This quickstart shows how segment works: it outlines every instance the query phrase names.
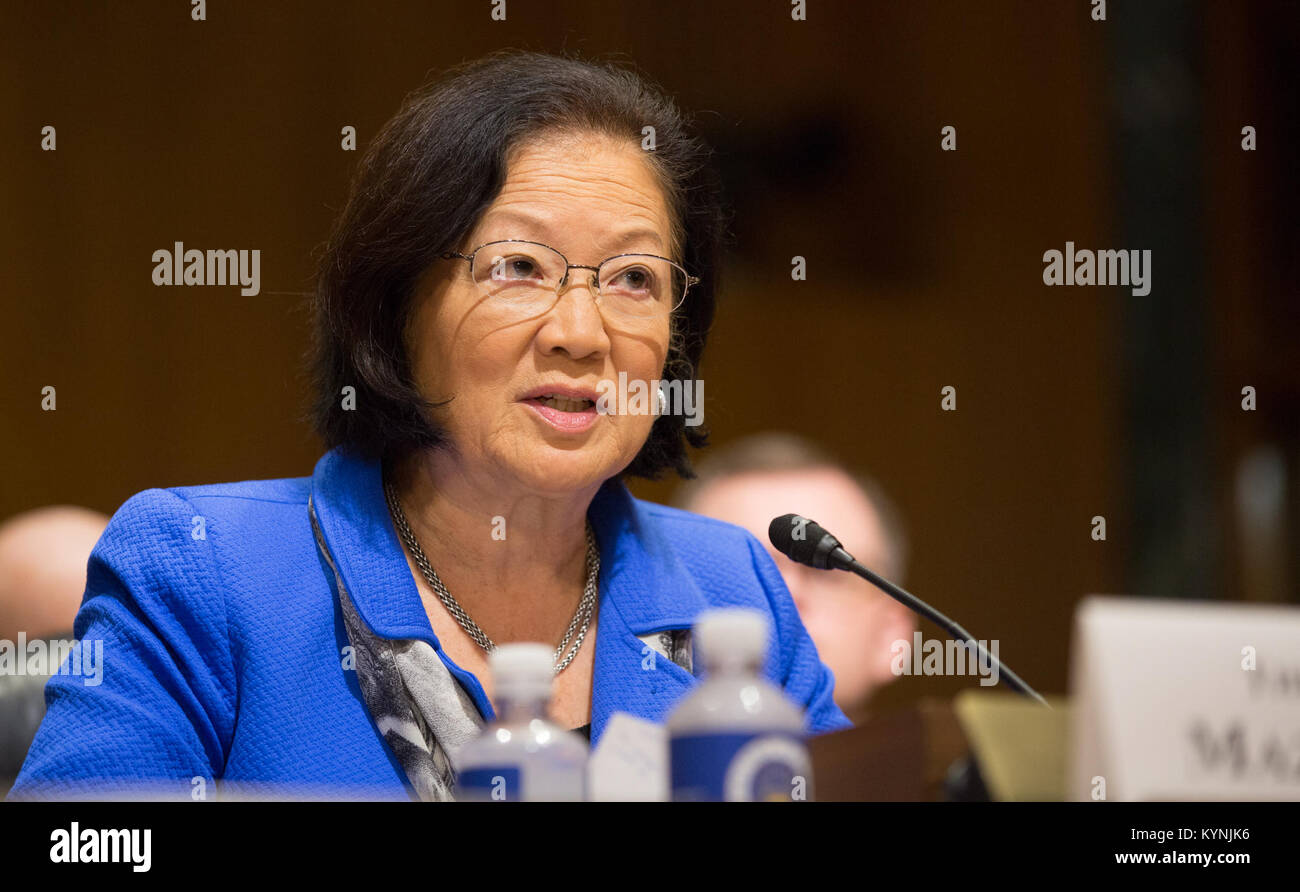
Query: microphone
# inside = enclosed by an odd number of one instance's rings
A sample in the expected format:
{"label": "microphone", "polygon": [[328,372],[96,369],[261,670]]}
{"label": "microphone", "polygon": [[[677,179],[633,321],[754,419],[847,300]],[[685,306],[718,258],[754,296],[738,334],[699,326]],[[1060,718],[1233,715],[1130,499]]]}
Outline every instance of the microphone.
{"label": "microphone", "polygon": [[991,654],[962,627],[923,601],[891,582],[879,576],[860,563],[844,549],[838,539],[814,521],[795,514],[787,514],[771,520],[768,532],[770,541],[777,550],[797,563],[820,569],[837,569],[846,570],[862,577],[913,611],[937,624],[951,637],[974,649],[985,665],[998,667],[998,677],[1012,689],[1051,709],[1046,700],[996,657]]}

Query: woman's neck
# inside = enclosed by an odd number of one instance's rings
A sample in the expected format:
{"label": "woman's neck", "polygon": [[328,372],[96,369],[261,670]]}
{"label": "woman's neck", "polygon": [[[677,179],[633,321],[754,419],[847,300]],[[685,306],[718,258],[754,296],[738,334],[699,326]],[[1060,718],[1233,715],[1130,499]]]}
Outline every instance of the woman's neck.
{"label": "woman's neck", "polygon": [[558,622],[563,630],[585,582],[586,512],[599,486],[559,497],[527,492],[467,466],[447,451],[416,456],[394,467],[392,480],[402,508],[420,546],[454,598],[485,631],[513,641],[515,633],[540,634]]}

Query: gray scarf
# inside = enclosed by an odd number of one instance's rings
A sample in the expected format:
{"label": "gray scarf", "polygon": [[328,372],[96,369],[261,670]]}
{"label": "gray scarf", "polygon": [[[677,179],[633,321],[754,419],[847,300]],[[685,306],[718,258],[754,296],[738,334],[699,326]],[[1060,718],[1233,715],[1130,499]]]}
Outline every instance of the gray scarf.
{"label": "gray scarf", "polygon": [[[472,699],[428,643],[418,639],[388,639],[374,635],[357,613],[342,578],[327,547],[309,497],[309,513],[319,552],[334,574],[346,631],[352,648],[359,685],[365,703],[381,736],[391,749],[421,801],[454,801],[455,772],[452,760],[459,749],[479,734],[485,723]],[[692,648],[689,630],[671,630],[639,636],[650,648],[692,673]]]}
{"label": "gray scarf", "polygon": [[460,747],[476,736],[485,723],[473,701],[427,642],[417,639],[391,640],[374,635],[358,615],[322,535],[313,506],[308,504],[318,549],[334,574],[345,626],[353,652],[359,685],[366,705],[380,733],[397,758],[420,801],[448,801],[453,799],[454,771],[451,758]]}

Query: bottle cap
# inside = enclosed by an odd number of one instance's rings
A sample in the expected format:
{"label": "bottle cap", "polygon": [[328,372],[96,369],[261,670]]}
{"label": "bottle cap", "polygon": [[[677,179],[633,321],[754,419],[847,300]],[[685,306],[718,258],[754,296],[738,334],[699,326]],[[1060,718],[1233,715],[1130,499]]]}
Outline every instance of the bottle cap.
{"label": "bottle cap", "polygon": [[550,700],[554,676],[554,649],[544,644],[536,643],[511,643],[497,646],[490,656],[489,662],[497,695],[516,700],[531,699]]}
{"label": "bottle cap", "polygon": [[706,665],[761,665],[767,654],[769,635],[768,619],[762,612],[748,608],[717,608],[703,612],[697,617],[694,633],[701,656]]}

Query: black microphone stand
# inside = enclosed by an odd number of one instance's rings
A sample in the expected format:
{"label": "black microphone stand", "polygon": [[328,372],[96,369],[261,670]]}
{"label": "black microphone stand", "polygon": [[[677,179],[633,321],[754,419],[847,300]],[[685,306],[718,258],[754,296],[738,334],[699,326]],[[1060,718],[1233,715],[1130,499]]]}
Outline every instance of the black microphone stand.
{"label": "black microphone stand", "polygon": [[858,561],[842,547],[839,540],[814,521],[795,514],[787,514],[773,519],[769,527],[769,539],[778,550],[796,562],[819,569],[837,569],[848,570],[865,579],[913,611],[931,620],[951,636],[973,650],[984,665],[997,667],[999,679],[1004,680],[1007,686],[1050,709],[1048,702],[958,624],[926,603],[895,584],[879,576]]}
{"label": "black microphone stand", "polygon": [[893,598],[938,625],[953,638],[962,642],[969,648],[973,648],[985,665],[998,667],[998,677],[1014,690],[1035,700],[1047,708],[1051,708],[1047,701],[1008,667],[993,655],[960,625],[926,603],[895,584],[879,576],[841,549],[847,561],[837,561],[836,566],[854,573],[867,580]]}

